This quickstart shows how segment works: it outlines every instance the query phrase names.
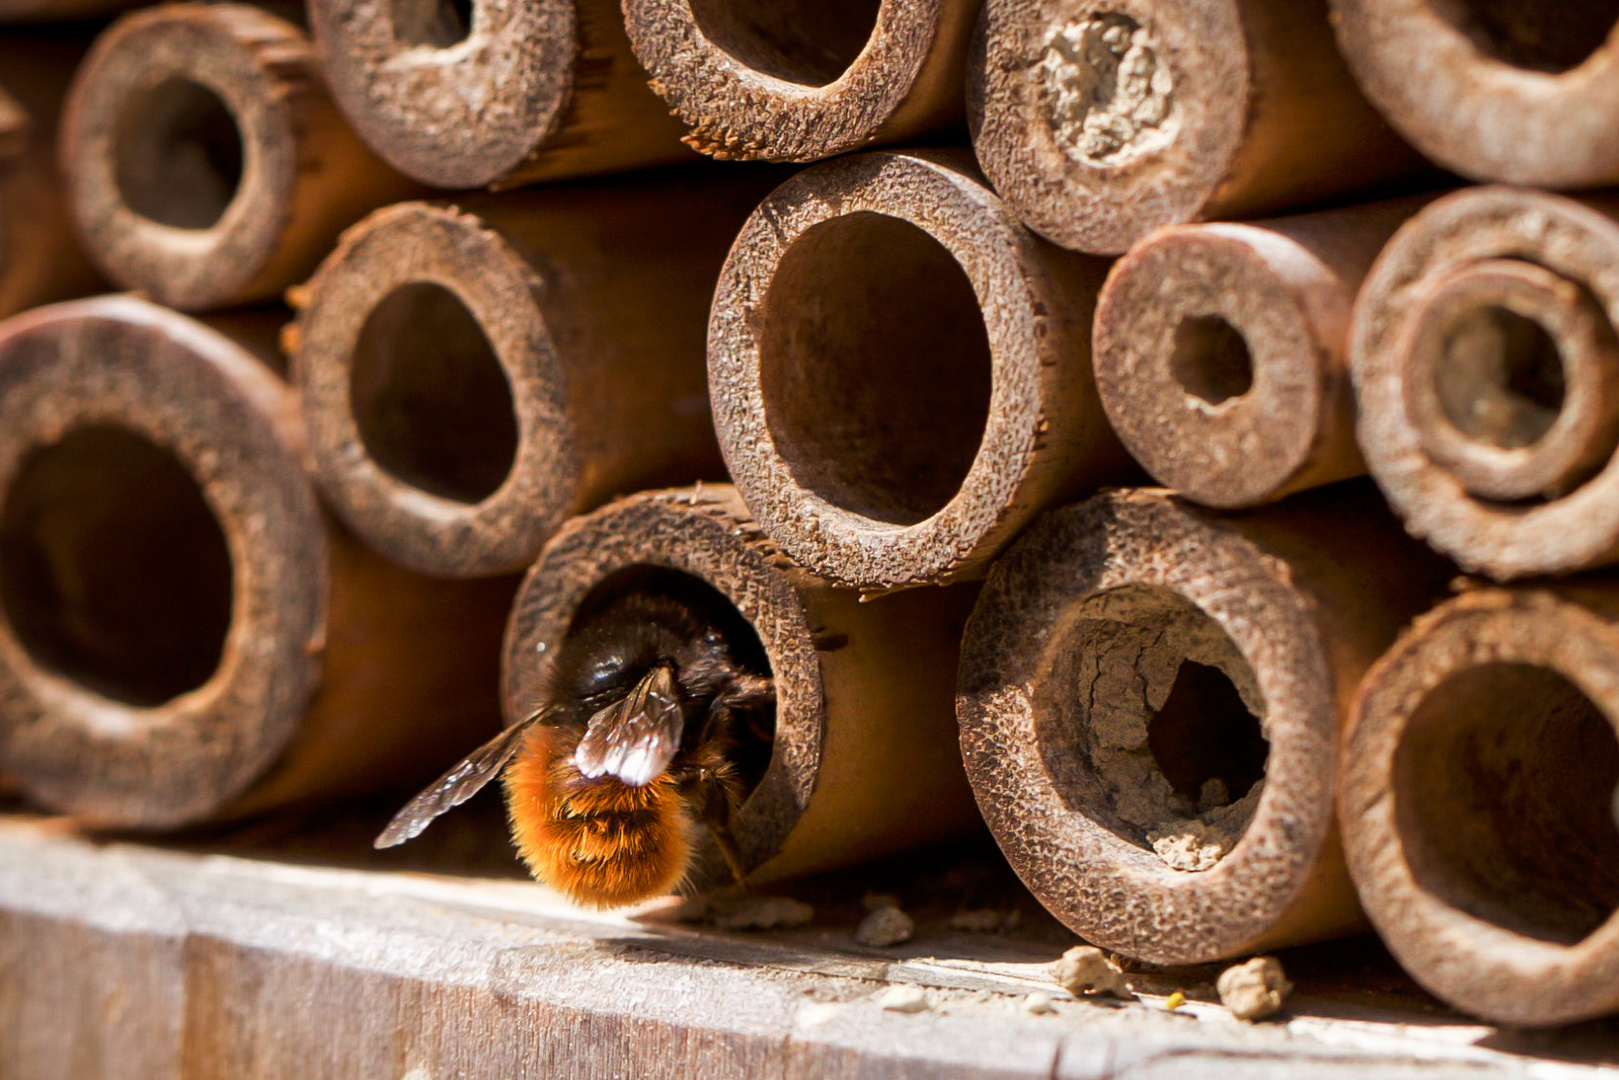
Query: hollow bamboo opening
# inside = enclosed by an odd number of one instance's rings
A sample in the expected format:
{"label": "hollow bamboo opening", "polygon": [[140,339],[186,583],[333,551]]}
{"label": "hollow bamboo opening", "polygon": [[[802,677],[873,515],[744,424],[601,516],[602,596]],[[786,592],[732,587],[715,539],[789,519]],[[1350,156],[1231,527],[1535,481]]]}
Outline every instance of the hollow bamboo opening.
{"label": "hollow bamboo opening", "polygon": [[1173,351],[1169,361],[1172,374],[1188,394],[1209,406],[1218,406],[1248,393],[1254,383],[1254,362],[1246,339],[1240,331],[1223,317],[1212,315],[1185,317],[1175,329]]}
{"label": "hollow bamboo opening", "polygon": [[1557,0],[1426,0],[1434,14],[1469,37],[1482,52],[1501,63],[1529,71],[1558,75],[1575,69],[1601,49],[1619,21],[1619,0],[1591,0],[1579,3],[1568,3]]}
{"label": "hollow bamboo opening", "polygon": [[203,685],[218,668],[232,617],[232,559],[224,533],[190,471],[168,451],[133,431],[107,423],[77,428],[56,442],[33,449],[21,464],[0,508],[0,604],[15,635],[37,664],[97,693],[136,706],[155,706]]}
{"label": "hollow bamboo opening", "polygon": [[1563,945],[1577,944],[1607,922],[1619,905],[1619,831],[1611,811],[1619,773],[1619,745],[1612,724],[1595,703],[1559,672],[1529,663],[1498,662],[1463,668],[1432,688],[1413,710],[1394,756],[1392,775],[1397,827],[1417,886],[1455,908],[1527,937]]}
{"label": "hollow bamboo opening", "polygon": [[520,432],[511,387],[504,368],[478,320],[454,292],[436,283],[418,282],[398,286],[378,303],[363,323],[351,358],[350,404],[358,433],[373,461],[396,479],[435,495],[469,504],[479,503],[498,491],[515,465]]}
{"label": "hollow bamboo opening", "polygon": [[882,0],[689,0],[692,18],[708,41],[753,70],[790,83],[816,87],[828,85],[841,76],[862,52],[875,29]]}
{"label": "hollow bamboo opening", "polygon": [[910,222],[864,211],[817,224],[796,239],[779,261],[763,303],[759,345],[761,387],[769,426],[777,447],[800,485],[838,507],[890,525],[913,525],[937,513],[958,493],[977,454],[989,416],[992,376],[991,348],[974,287],[949,250]]}
{"label": "hollow bamboo opening", "polygon": [[130,210],[164,226],[192,230],[209,229],[218,223],[237,194],[244,170],[244,141],[236,117],[214,89],[188,78],[175,75],[127,98],[116,117],[112,152],[114,173],[119,195]]}
{"label": "hollow bamboo opening", "polygon": [[1557,342],[1540,322],[1498,305],[1483,305],[1460,314],[1446,329],[1434,375],[1442,408],[1450,423],[1466,436],[1503,450],[1533,445],[1553,426],[1562,408],[1566,392],[1565,366]]}

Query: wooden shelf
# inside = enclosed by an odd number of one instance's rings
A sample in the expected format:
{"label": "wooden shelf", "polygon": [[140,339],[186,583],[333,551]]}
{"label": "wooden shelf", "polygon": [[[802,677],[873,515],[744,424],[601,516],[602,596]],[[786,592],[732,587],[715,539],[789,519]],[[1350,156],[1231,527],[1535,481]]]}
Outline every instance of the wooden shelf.
{"label": "wooden shelf", "polygon": [[[570,1077],[822,1078],[931,1076],[988,1078],[1211,1077],[1480,1077],[1519,1075],[1533,1061],[1536,1076],[1584,1075],[1619,1048],[1612,1026],[1596,1025],[1531,1038],[1396,1001],[1366,984],[1307,989],[1283,1023],[1242,1024],[1205,999],[1168,1012],[1164,995],[1197,972],[1134,977],[1143,997],[1135,1004],[1071,1001],[1044,981],[1045,965],[1062,946],[1048,935],[975,935],[929,926],[901,951],[862,948],[843,924],[758,934],[724,934],[679,923],[668,901],[625,914],[579,911],[530,882],[324,866],[85,838],[52,820],[0,816],[0,1080],[71,1078],[286,1078],[290,1080]],[[930,1007],[917,1015],[885,1012],[874,996],[894,982],[923,986]],[[1031,1016],[1021,1001],[1034,988],[1056,995],[1056,1015]]]}

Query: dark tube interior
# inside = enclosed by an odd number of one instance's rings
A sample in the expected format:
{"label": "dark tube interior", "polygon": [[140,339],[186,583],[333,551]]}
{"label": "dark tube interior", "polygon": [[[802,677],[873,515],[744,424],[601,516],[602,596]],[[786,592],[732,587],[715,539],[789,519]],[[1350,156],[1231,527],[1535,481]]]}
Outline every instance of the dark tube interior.
{"label": "dark tube interior", "polygon": [[776,445],[800,485],[843,509],[895,525],[913,525],[940,511],[955,496],[971,468],[988,421],[992,374],[990,345],[977,298],[965,272],[947,250],[924,231],[898,218],[864,212],[831,219],[801,234],[781,259],[763,304],[759,341],[766,420]]}
{"label": "dark tube interior", "polygon": [[476,319],[455,294],[438,284],[416,283],[397,288],[372,310],[357,341],[351,369],[351,408],[362,440],[375,463],[400,481],[448,499],[474,504],[497,492],[510,472],[518,450],[519,428],[510,384],[493,348]]}
{"label": "dark tube interior", "polygon": [[116,426],[90,426],[73,431],[58,442],[35,449],[25,459],[0,511],[0,603],[15,635],[38,664],[106,696],[138,706],[157,705],[204,684],[218,667],[232,616],[232,562],[225,535],[196,482],[174,455],[141,436]]}
{"label": "dark tube interior", "polygon": [[449,48],[466,40],[471,32],[474,15],[474,0],[389,0],[395,40],[403,46],[427,46],[433,48]]}
{"label": "dark tube interior", "polygon": [[1217,405],[1247,393],[1253,385],[1253,363],[1246,339],[1227,321],[1216,315],[1185,318],[1176,328],[1173,354],[1170,361],[1171,372],[1187,393],[1210,405]]}
{"label": "dark tube interior", "polygon": [[690,11],[706,39],[750,68],[785,81],[810,86],[821,86],[833,82],[856,60],[875,30],[881,0],[689,0]]}
{"label": "dark tube interior", "polygon": [[1395,817],[1413,872],[1422,886],[1457,908],[1527,936],[1564,944],[1580,941],[1605,922],[1619,905],[1619,830],[1614,821],[1614,797],[1619,778],[1619,740],[1598,707],[1564,676],[1539,666],[1497,662],[1468,669],[1439,684],[1418,706],[1394,758]]}
{"label": "dark tube interior", "polygon": [[1451,325],[1445,335],[1436,378],[1440,404],[1449,422],[1467,437],[1503,449],[1526,447],[1538,441],[1555,423],[1563,405],[1565,393],[1564,365],[1556,342],[1540,323],[1498,306],[1486,305],[1471,311]]}
{"label": "dark tube interior", "polygon": [[1428,0],[1436,12],[1474,40],[1485,53],[1504,63],[1531,71],[1559,74],[1579,66],[1601,47],[1619,21],[1619,0]]}
{"label": "dark tube interior", "polygon": [[221,98],[212,90],[199,83],[176,76],[130,98],[120,113],[113,143],[115,181],[124,204],[133,212],[160,224],[183,229],[208,229],[219,221],[234,198],[243,176],[244,160],[243,140],[236,121]]}

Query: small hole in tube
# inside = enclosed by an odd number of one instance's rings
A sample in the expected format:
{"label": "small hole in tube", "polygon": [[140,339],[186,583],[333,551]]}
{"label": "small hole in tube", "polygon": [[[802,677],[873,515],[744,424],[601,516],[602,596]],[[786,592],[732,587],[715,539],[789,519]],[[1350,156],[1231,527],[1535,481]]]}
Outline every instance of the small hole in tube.
{"label": "small hole in tube", "polygon": [[1253,364],[1247,341],[1239,331],[1224,319],[1217,316],[1198,316],[1185,318],[1176,328],[1173,351],[1170,362],[1173,375],[1187,393],[1209,405],[1217,405],[1246,394],[1253,385]]}
{"label": "small hole in tube", "polygon": [[437,49],[447,49],[464,42],[470,36],[474,19],[474,0],[389,0],[395,40],[406,47],[421,46]]}

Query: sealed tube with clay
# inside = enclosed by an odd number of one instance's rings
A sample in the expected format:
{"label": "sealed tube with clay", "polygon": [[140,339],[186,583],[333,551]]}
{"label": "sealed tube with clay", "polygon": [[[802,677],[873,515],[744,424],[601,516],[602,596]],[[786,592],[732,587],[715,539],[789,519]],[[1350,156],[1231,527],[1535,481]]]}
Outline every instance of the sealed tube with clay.
{"label": "sealed tube with clay", "polygon": [[1363,925],[1340,847],[1333,803],[1339,733],[1361,675],[1444,584],[1447,565],[1404,536],[1363,482],[1296,497],[1282,504],[1226,519],[1154,489],[1109,493],[1044,516],[997,562],[966,627],[957,702],[962,751],[980,808],[1012,866],[1047,909],[1089,942],[1153,964],[1193,964],[1348,932]]}

